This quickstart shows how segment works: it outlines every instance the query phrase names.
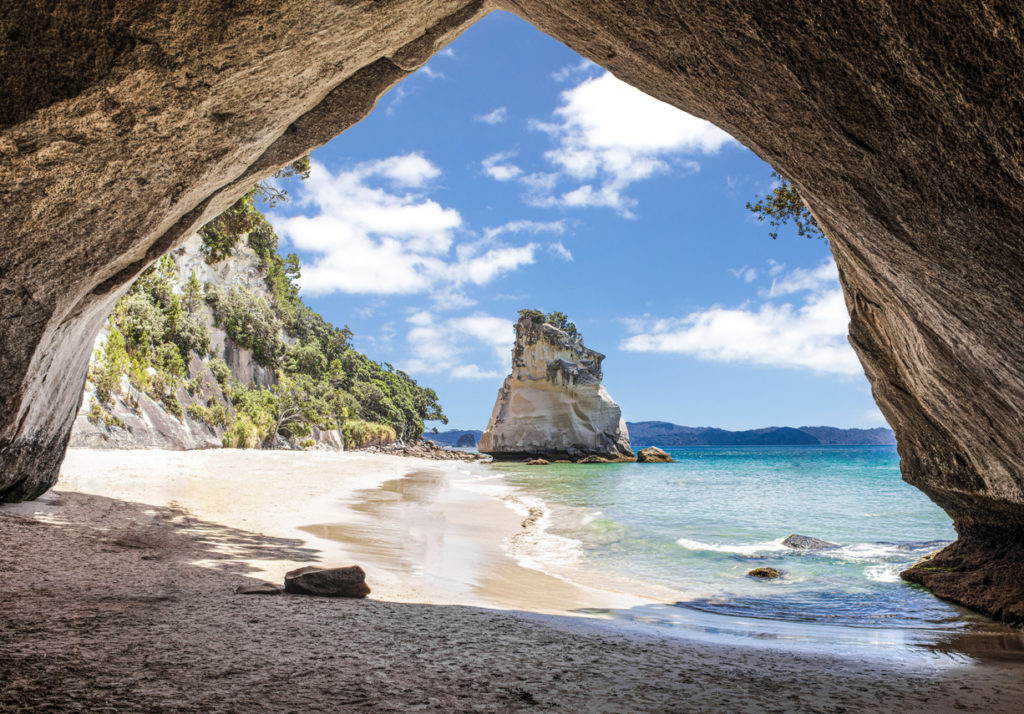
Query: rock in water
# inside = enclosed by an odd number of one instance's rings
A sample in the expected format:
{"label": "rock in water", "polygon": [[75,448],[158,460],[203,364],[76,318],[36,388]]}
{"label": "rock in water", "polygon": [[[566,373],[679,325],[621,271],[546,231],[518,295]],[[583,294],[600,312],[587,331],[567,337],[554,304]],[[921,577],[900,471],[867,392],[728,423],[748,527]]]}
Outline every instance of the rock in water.
{"label": "rock in water", "polygon": [[331,569],[325,569],[313,566],[308,566],[285,573],[285,591],[294,594],[305,594],[329,597],[363,598],[371,592],[365,581],[365,573],[361,567],[355,566]]}
{"label": "rock in water", "polygon": [[550,460],[583,458],[592,454],[612,460],[633,460],[627,428],[619,408],[601,384],[603,355],[585,347],[581,336],[569,333],[526,313],[515,325],[516,338],[512,358],[512,371],[501,387],[487,427],[478,444],[478,450],[499,459],[544,458]]}
{"label": "rock in water", "polygon": [[674,463],[674,459],[665,451],[657,447],[652,446],[639,450],[636,455],[639,463]]}
{"label": "rock in water", "polygon": [[782,545],[798,550],[819,550],[841,547],[837,544],[811,537],[801,535],[793,534],[783,540]]}
{"label": "rock in water", "polygon": [[748,572],[747,575],[751,577],[766,579],[778,579],[783,574],[775,568],[767,567],[758,567]]}

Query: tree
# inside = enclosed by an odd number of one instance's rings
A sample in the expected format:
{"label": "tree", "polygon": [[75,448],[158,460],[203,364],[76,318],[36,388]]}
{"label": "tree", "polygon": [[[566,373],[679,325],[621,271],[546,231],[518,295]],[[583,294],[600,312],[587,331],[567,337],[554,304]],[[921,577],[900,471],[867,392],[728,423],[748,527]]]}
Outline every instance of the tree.
{"label": "tree", "polygon": [[[768,221],[771,227],[775,229],[792,221],[797,229],[798,236],[810,238],[825,238],[816,220],[794,187],[779,174],[773,171],[772,176],[778,180],[779,184],[763,197],[759,198],[755,204],[747,203],[746,208],[754,213],[760,222]],[[778,230],[770,230],[769,234],[773,240],[778,238]]]}

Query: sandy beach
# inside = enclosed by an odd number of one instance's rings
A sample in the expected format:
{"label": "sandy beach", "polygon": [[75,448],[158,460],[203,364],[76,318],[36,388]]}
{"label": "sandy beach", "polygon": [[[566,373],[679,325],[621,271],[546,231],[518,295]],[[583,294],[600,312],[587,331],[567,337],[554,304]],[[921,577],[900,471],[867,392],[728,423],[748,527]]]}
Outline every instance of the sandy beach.
{"label": "sandy beach", "polygon": [[[0,709],[54,711],[739,711],[1018,711],[1024,685],[1020,664],[995,659],[838,657],[828,651],[796,651],[689,640],[651,627],[629,627],[576,613],[643,607],[647,601],[625,593],[581,586],[526,566],[508,553],[508,538],[529,538],[538,516],[525,504],[495,498],[486,466],[362,454],[213,451],[191,452],[69,451],[58,486],[40,501],[0,507],[0,532],[6,547],[0,557],[0,596],[7,605],[0,637]],[[235,595],[237,585],[257,579],[279,582],[285,571],[303,565],[345,565],[362,564],[373,594],[361,601]]]}

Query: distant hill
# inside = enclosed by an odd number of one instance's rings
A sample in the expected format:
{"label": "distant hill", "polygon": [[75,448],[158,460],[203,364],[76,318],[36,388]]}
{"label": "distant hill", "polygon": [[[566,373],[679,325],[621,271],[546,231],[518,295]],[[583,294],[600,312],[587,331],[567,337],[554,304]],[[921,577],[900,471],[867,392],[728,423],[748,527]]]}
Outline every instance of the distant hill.
{"label": "distant hill", "polygon": [[[627,422],[631,445],[634,450],[651,446],[729,446],[752,445],[896,445],[896,440],[892,430],[887,428],[857,429],[843,429],[829,426],[771,427],[741,431],[732,431],[710,427],[688,427],[660,421]],[[452,429],[435,434],[426,432],[422,438],[447,446],[475,447],[483,432],[479,430],[456,430]]]}
{"label": "distant hill", "polygon": [[467,447],[471,448],[476,446],[479,439],[483,432],[480,430],[458,430],[454,429],[436,433],[424,433],[423,438],[445,446],[454,447]]}
{"label": "distant hill", "polygon": [[732,431],[709,427],[688,427],[660,421],[627,422],[631,445],[635,449],[651,446],[704,446],[715,445],[728,446],[751,445],[894,445],[896,441],[893,432],[887,428],[857,429],[843,429],[825,426],[811,427],[771,427],[741,431]]}

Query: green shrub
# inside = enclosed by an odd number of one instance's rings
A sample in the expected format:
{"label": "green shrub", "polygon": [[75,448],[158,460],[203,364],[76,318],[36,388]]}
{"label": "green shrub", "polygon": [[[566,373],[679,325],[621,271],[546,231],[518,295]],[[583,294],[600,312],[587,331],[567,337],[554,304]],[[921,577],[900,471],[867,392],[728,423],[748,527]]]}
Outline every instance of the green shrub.
{"label": "green shrub", "polygon": [[226,293],[213,286],[207,286],[207,300],[212,307],[217,325],[223,328],[232,341],[241,347],[251,349],[257,362],[267,367],[276,367],[287,346],[280,338],[282,324],[272,307],[263,297],[254,294],[243,288],[235,287]]}
{"label": "green shrub", "polygon": [[240,414],[229,426],[222,439],[223,446],[227,448],[257,448],[262,442],[257,426],[252,422],[246,414]]}
{"label": "green shrub", "polygon": [[208,367],[215,378],[222,388],[228,389],[232,375],[231,370],[223,359],[216,357],[209,360]]}
{"label": "green shrub", "polygon": [[342,428],[346,448],[362,448],[372,445],[384,445],[394,442],[397,436],[393,427],[387,425],[359,420],[346,422]]}
{"label": "green shrub", "polygon": [[115,427],[125,428],[123,421],[113,414],[94,399],[91,402],[89,410],[87,413],[87,420],[95,426]]}
{"label": "green shrub", "polygon": [[161,400],[167,411],[180,420],[183,420],[183,407],[175,395],[164,395]]}
{"label": "green shrub", "polygon": [[190,404],[187,408],[187,412],[189,416],[208,425],[213,428],[227,425],[228,413],[223,404],[215,400],[211,400],[207,406],[203,406],[197,403]]}

